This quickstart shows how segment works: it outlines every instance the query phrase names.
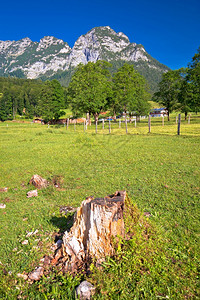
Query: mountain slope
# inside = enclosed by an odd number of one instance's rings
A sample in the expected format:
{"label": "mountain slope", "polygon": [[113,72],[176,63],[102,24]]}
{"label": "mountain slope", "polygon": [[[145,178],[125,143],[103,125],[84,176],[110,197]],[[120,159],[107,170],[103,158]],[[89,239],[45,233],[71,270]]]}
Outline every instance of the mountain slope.
{"label": "mountain slope", "polygon": [[90,61],[95,62],[98,60],[105,60],[113,63],[112,72],[125,62],[133,64],[140,73],[145,76],[149,83],[152,91],[156,89],[156,85],[160,81],[162,73],[170,69],[161,64],[147,53],[142,45],[134,43],[130,43],[129,38],[121,32],[117,33],[108,26],[103,27],[97,27],[92,29],[84,35],[80,36],[71,49],[67,43],[54,37],[47,36],[41,39],[40,42],[32,42],[28,37],[18,41],[0,41],[0,76],[12,76],[35,79],[40,78],[44,80],[51,78],[56,78],[60,80],[62,84],[67,85],[76,66],[80,63],[85,64]]}

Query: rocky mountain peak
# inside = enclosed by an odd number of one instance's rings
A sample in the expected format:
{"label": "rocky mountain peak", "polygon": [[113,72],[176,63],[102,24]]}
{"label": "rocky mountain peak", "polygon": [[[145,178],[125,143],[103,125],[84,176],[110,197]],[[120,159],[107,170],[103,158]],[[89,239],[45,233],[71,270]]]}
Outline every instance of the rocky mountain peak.
{"label": "rocky mountain peak", "polygon": [[152,69],[162,72],[166,71],[168,68],[162,65],[154,59],[147,53],[142,45],[138,45],[135,43],[130,43],[129,38],[122,32],[116,32],[109,26],[102,26],[100,27],[95,27],[85,34],[80,36],[75,43],[73,48],[71,49],[68,44],[61,39],[58,39],[52,36],[44,36],[39,42],[33,42],[27,37],[17,41],[0,41],[0,76],[20,76],[30,78],[42,78],[46,79],[52,76],[56,76],[57,72],[61,73],[63,71],[68,72],[80,63],[86,64],[90,61],[95,62],[98,60],[104,60],[109,61],[118,66],[122,64],[125,61],[135,65],[138,69],[142,66],[144,74],[147,68],[149,69],[148,74],[151,74]]}
{"label": "rocky mountain peak", "polygon": [[46,36],[41,39],[40,40],[40,41],[36,50],[37,51],[43,50],[48,48],[49,46],[53,45],[57,45],[61,44],[63,45],[66,43],[63,40],[55,38],[56,37],[50,36]]}

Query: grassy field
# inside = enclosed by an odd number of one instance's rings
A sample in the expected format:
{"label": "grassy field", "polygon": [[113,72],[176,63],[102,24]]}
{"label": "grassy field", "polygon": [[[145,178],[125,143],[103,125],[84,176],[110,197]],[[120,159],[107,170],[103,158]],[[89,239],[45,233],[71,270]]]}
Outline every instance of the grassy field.
{"label": "grassy field", "polygon": [[[200,298],[198,283],[199,240],[200,210],[199,204],[200,188],[199,184],[200,174],[200,115],[192,115],[191,123],[181,120],[181,135],[177,137],[177,128],[174,115],[169,123],[165,120],[165,127],[160,118],[152,119],[152,131],[148,134],[148,120],[144,119],[134,127],[134,123],[128,125],[128,135],[125,134],[125,124],[119,129],[117,124],[112,124],[111,134],[108,133],[108,123],[102,130],[102,124],[98,125],[98,135],[93,124],[84,134],[83,125],[66,127],[52,126],[12,122],[0,123],[0,164],[1,168],[0,179],[0,188],[8,187],[8,192],[0,192],[0,203],[6,204],[6,208],[0,210],[0,299],[74,299],[74,288],[85,276],[80,274],[75,278],[65,275],[54,273],[31,285],[22,279],[17,277],[18,273],[28,273],[38,266],[40,259],[49,252],[50,247],[54,242],[54,232],[63,232],[68,228],[67,217],[60,212],[60,207],[68,205],[76,207],[88,196],[101,197],[119,190],[126,190],[133,204],[137,205],[139,215],[143,212],[148,212],[152,215],[148,220],[151,232],[148,242],[141,233],[141,224],[137,221],[132,239],[124,244],[115,257],[107,260],[101,270],[96,270],[93,265],[89,280],[97,286],[97,293],[94,299],[196,299]],[[59,189],[51,185],[46,190],[39,190],[39,197],[27,199],[26,194],[31,188],[28,183],[33,174],[38,174],[50,181],[57,178],[62,185]],[[27,233],[38,229],[38,233],[27,238]],[[27,245],[21,245],[25,239],[29,239]]]}

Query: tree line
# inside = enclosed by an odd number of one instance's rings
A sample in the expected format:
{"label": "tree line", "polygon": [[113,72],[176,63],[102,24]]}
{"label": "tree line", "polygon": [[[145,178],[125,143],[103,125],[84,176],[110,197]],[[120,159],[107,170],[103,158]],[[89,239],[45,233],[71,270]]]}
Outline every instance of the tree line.
{"label": "tree line", "polygon": [[[12,78],[0,78],[0,121],[10,120],[14,119],[16,115],[23,115],[28,118],[33,118],[33,116],[39,116],[43,118],[45,122],[58,120],[64,113],[63,108],[71,107],[74,117],[80,117],[87,113],[89,117],[93,116],[95,120],[98,120],[99,114],[104,111],[109,110],[114,117],[119,113],[123,113],[137,116],[149,114],[150,108],[149,101],[151,97],[145,78],[136,71],[133,66],[126,63],[122,66],[112,75],[110,72],[111,64],[104,61],[97,61],[96,63],[90,62],[85,65],[82,64],[78,65],[67,88],[61,86],[61,85],[55,78],[51,81],[42,82],[41,80],[36,80]],[[200,47],[188,67],[164,73],[161,81],[158,85],[158,91],[154,94],[152,99],[157,102],[166,107],[168,111],[168,119],[171,112],[176,109],[184,112],[186,117],[189,111],[199,111],[200,107]]]}
{"label": "tree line", "polygon": [[187,118],[188,112],[196,112],[196,113],[200,111],[200,46],[196,53],[193,57],[191,63],[189,63],[187,68],[180,68],[182,69],[168,71],[167,73],[163,74],[161,82],[158,85],[158,90],[153,96],[153,100],[160,103],[161,105],[165,106],[168,111],[168,121],[170,113],[174,110],[178,110],[185,114],[185,119]]}
{"label": "tree line", "polygon": [[16,115],[24,116],[26,118],[30,119],[34,117],[44,117],[45,120],[58,119],[64,113],[61,109],[66,107],[66,96],[65,98],[66,91],[60,84],[57,80],[43,82],[40,80],[36,80],[13,78],[8,78],[0,77],[0,121],[11,120],[15,119]]}
{"label": "tree line", "polygon": [[112,76],[109,70],[111,65],[104,61],[99,61],[95,63],[91,62],[85,65],[80,64],[76,69],[68,88],[63,88],[57,80],[43,82],[38,80],[29,80],[13,78],[0,78],[0,120],[4,121],[8,119],[13,120],[17,114],[26,116],[28,118],[35,116],[39,116],[43,118],[45,122],[58,120],[64,113],[63,108],[71,107],[74,117],[80,117],[87,113],[90,117],[94,117],[96,121],[100,113],[109,109],[115,117],[116,114],[123,111],[132,114],[139,115],[148,113],[150,107],[148,102],[150,95],[145,79],[131,65],[125,64]]}

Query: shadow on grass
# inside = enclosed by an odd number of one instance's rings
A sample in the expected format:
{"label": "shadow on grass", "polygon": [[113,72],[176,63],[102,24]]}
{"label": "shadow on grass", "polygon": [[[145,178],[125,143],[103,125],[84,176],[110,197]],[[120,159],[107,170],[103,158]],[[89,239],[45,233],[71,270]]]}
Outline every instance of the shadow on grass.
{"label": "shadow on grass", "polygon": [[59,217],[53,216],[50,220],[51,223],[55,226],[59,228],[59,234],[63,235],[65,231],[69,231],[72,226],[73,226],[74,220],[74,214],[76,213],[69,213],[68,215]]}

